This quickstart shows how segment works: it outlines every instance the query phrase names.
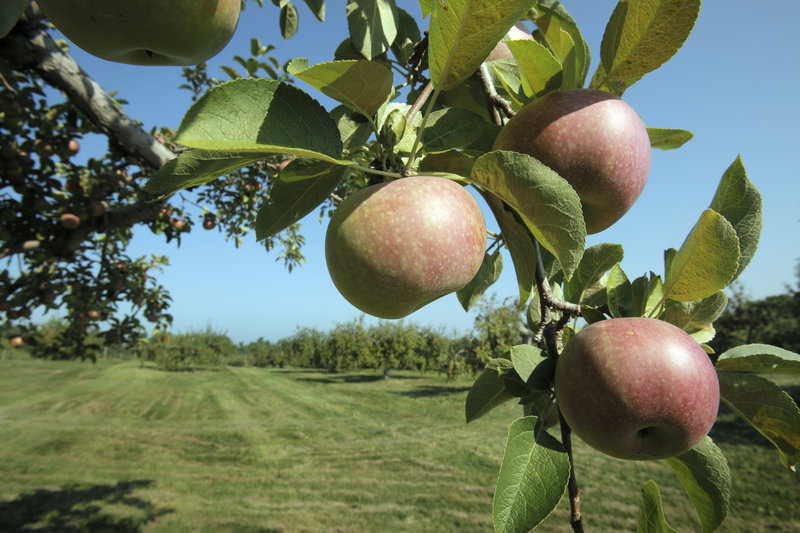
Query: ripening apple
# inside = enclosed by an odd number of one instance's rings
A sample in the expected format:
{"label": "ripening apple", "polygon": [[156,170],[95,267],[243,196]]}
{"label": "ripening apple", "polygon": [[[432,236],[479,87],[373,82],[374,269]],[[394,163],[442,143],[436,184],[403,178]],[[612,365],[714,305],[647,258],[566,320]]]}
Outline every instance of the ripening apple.
{"label": "ripening apple", "polygon": [[494,143],[494,150],[508,150],[531,155],[554,170],[575,189],[581,200],[587,232],[591,234],[600,232],[615,223],[632,207],[644,188],[649,171],[651,152],[650,142],[646,127],[635,111],[623,100],[607,92],[591,89],[573,89],[548,94],[526,105],[502,128]]}
{"label": "ripening apple", "polygon": [[75,229],[79,227],[81,223],[80,217],[72,213],[66,213],[61,215],[60,222],[63,227],[67,229]]}
{"label": "ripening apple", "polygon": [[693,338],[675,325],[656,319],[635,317],[611,319],[594,323],[579,331],[567,344],[557,359],[554,386],[558,405],[564,418],[576,434],[589,445],[606,454],[623,459],[648,460],[677,456],[693,448],[707,435],[716,418],[719,406],[720,392],[716,371],[707,353]]}
{"label": "ripening apple", "polygon": [[346,198],[333,214],[327,229],[325,247],[327,266],[333,282],[345,299],[363,312],[382,318],[400,318],[408,315],[434,300],[464,287],[475,276],[483,259],[486,243],[485,221],[477,202],[465,188],[449,179],[427,176],[415,176],[366,187]]}
{"label": "ripening apple", "polygon": [[238,23],[241,0],[36,0],[46,17],[74,44],[97,57],[116,62],[143,65],[193,65],[213,57],[230,41]]}
{"label": "ripening apple", "polygon": [[26,343],[25,342],[24,338],[20,336],[15,336],[10,339],[10,344],[12,347],[17,348],[24,347]]}

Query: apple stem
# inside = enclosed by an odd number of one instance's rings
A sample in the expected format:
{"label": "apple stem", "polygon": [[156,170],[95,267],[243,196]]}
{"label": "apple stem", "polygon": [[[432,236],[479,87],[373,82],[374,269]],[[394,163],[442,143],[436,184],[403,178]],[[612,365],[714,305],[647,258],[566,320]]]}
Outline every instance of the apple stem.
{"label": "apple stem", "polygon": [[564,447],[568,456],[570,465],[570,474],[567,487],[568,491],[571,511],[570,522],[572,528],[574,532],[579,533],[583,532],[582,516],[580,507],[581,499],[575,471],[571,440],[571,429],[563,417],[559,409],[560,424],[562,444]]}
{"label": "apple stem", "polygon": [[506,117],[510,118],[514,116],[514,113],[511,102],[500,96],[492,82],[491,75],[485,62],[481,66],[478,72],[480,78],[484,89],[484,93],[487,99],[490,116],[495,124],[502,126],[502,118],[497,110],[502,110]]}

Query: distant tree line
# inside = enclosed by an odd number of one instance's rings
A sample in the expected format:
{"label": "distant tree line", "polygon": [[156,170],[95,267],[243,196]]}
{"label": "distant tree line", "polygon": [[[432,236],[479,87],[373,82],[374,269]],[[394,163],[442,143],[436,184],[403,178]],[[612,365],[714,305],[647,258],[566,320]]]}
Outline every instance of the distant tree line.
{"label": "distant tree line", "polygon": [[[441,371],[452,378],[462,374],[474,374],[483,368],[488,358],[501,356],[512,346],[526,341],[529,334],[522,312],[514,301],[498,302],[493,296],[478,303],[472,330],[460,335],[401,321],[381,321],[376,324],[367,324],[363,317],[336,325],[327,331],[307,327],[275,342],[261,338],[253,342],[236,344],[224,333],[211,328],[179,334],[161,332],[140,340],[136,350],[124,352],[120,346],[104,346],[104,339],[89,335],[85,342],[90,345],[86,353],[118,355],[123,352],[166,370],[187,370],[197,366],[226,364],[268,367],[292,367],[322,369],[331,372],[344,372],[362,369],[374,369],[388,374],[391,370]],[[787,287],[786,293],[757,300],[749,299],[741,285],[732,286],[727,311],[715,322],[716,336],[710,343],[717,355],[737,345],[749,343],[773,344],[794,352],[800,352],[800,262],[797,271],[797,287]],[[54,318],[28,334],[25,350],[35,357],[62,359],[73,358],[59,341],[60,330],[68,325]],[[3,331],[3,351],[9,350],[10,331]]]}
{"label": "distant tree line", "polygon": [[718,354],[739,345],[751,343],[757,343],[775,345],[796,353],[800,353],[800,262],[796,270],[797,283],[795,287],[787,287],[786,293],[757,300],[750,300],[741,286],[734,285],[726,311],[714,324],[717,334],[710,344]]}

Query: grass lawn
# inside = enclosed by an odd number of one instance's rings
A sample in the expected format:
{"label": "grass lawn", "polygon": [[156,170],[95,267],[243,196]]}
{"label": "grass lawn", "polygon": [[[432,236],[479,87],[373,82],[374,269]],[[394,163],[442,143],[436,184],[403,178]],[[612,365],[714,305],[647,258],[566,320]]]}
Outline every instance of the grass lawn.
{"label": "grass lawn", "polygon": [[[423,532],[491,532],[491,499],[509,424],[521,411],[511,403],[466,426],[462,406],[471,381],[446,382],[442,376],[396,373],[387,381],[376,373],[336,375],[307,370],[219,367],[184,373],[166,373],[132,362],[88,363],[0,360],[0,531],[94,531]],[[732,511],[723,531],[800,531],[800,477],[782,468],[776,451],[732,415],[723,413],[712,435],[728,457],[734,476]],[[681,532],[698,530],[691,505],[667,467],[661,463],[620,461],[597,454],[575,439],[575,450],[587,531],[635,531],[641,483],[652,477],[660,483],[668,522]],[[569,531],[567,501],[563,501],[541,527],[542,531]],[[800,387],[789,388],[795,398]]]}

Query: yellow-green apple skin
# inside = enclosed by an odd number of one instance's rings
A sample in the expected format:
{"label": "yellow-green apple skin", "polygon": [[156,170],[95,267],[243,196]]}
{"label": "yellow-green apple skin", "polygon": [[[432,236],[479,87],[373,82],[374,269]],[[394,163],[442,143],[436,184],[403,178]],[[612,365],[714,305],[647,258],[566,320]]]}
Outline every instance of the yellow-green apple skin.
{"label": "yellow-green apple skin", "polygon": [[717,416],[720,397],[718,377],[709,356],[698,343],[680,328],[661,320],[646,318],[618,318],[597,322],[582,329],[567,344],[557,359],[554,382],[557,403],[566,422],[582,440],[599,451],[618,458],[634,460],[662,459],[679,455],[693,448],[707,435]]}
{"label": "yellow-green apple skin", "polygon": [[36,0],[41,9],[50,22],[78,47],[98,57],[115,62],[142,65],[193,65],[213,57],[229,42],[237,26],[240,10],[240,0]]}
{"label": "yellow-green apple skin", "polygon": [[326,234],[325,249],[327,266],[334,285],[346,300],[365,313],[385,319],[403,318],[432,301],[462,288],[471,281],[480,267],[486,248],[486,226],[481,209],[473,197],[464,187],[449,179],[427,176],[414,176],[370,186],[357,191],[344,200],[332,215]]}
{"label": "yellow-green apple skin", "polygon": [[594,234],[606,229],[619,220],[634,204],[643,190],[649,173],[651,148],[646,126],[632,107],[617,96],[603,91],[591,89],[572,89],[548,94],[526,105],[501,129],[492,148],[496,150],[508,150],[531,155],[554,170],[575,189],[581,200],[587,233]]}

